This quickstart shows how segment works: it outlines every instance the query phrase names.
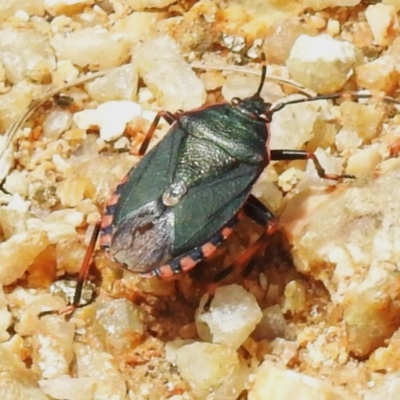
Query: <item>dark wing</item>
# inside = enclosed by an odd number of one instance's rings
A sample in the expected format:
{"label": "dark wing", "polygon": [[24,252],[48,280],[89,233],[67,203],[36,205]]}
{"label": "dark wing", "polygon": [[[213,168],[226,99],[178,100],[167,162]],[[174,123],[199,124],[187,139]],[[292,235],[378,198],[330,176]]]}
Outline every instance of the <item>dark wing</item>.
{"label": "dark wing", "polygon": [[210,182],[191,188],[178,205],[173,208],[175,233],[174,244],[172,254],[175,257],[205,243],[208,239],[225,225],[240,209],[249,195],[253,185],[262,171],[261,165],[239,164],[235,169],[223,174]]}
{"label": "dark wing", "polygon": [[166,188],[172,181],[177,162],[179,146],[186,133],[175,125],[163,140],[161,141],[147,154],[143,158],[131,172],[121,191],[120,198],[114,216],[114,223],[117,225],[128,215],[145,205],[160,198]]}
{"label": "dark wing", "polygon": [[170,133],[154,148],[148,153],[132,171],[121,190],[120,197],[114,213],[113,224],[113,234],[109,252],[119,262],[125,265],[127,269],[137,272],[145,273],[150,271],[155,267],[171,258],[174,238],[174,214],[162,204],[161,197],[165,189],[172,181],[177,162],[179,146],[186,133],[174,125]]}

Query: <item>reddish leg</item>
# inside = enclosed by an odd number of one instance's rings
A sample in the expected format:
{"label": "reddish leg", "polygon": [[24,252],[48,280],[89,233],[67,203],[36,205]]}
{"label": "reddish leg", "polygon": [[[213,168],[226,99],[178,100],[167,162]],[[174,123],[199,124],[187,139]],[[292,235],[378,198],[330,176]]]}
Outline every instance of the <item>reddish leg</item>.
{"label": "reddish leg", "polygon": [[327,174],[314,153],[301,150],[287,150],[271,150],[270,153],[271,160],[275,161],[286,160],[306,160],[311,159],[315,166],[318,174],[321,178],[333,180],[340,180],[346,178],[355,179],[355,176],[346,174],[342,175],[331,174]]}
{"label": "reddish leg", "polygon": [[150,141],[158,125],[161,118],[163,118],[171,125],[177,120],[182,112],[180,110],[174,114],[167,111],[162,111],[158,112],[147,133],[144,139],[138,152],[138,155],[144,155],[146,151]]}
{"label": "reddish leg", "polygon": [[246,215],[260,225],[265,227],[264,233],[247,249],[239,257],[233,264],[219,272],[214,278],[213,283],[208,287],[209,298],[203,309],[207,309],[209,308],[215,292],[218,287],[220,282],[236,269],[240,269],[244,271],[252,259],[264,253],[269,243],[268,236],[275,232],[276,228],[276,222],[274,214],[260,201],[252,195],[250,195],[243,208]]}
{"label": "reddish leg", "polygon": [[80,269],[74,296],[73,302],[69,305],[57,311],[58,310],[45,311],[40,313],[39,316],[40,317],[51,314],[56,314],[61,315],[70,314],[74,311],[80,306],[82,291],[87,279],[88,274],[92,258],[97,240],[100,231],[101,221],[98,221],[95,226],[90,242],[88,246]]}

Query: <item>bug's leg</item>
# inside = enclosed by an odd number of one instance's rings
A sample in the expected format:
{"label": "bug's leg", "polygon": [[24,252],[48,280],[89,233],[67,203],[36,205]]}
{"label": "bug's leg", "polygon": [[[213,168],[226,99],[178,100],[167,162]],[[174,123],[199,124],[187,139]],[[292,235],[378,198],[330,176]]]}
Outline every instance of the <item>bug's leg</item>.
{"label": "bug's leg", "polygon": [[275,161],[284,160],[306,160],[311,159],[315,166],[319,177],[326,179],[335,180],[340,180],[346,178],[355,179],[355,175],[342,174],[344,175],[331,174],[327,174],[314,153],[306,151],[300,150],[289,150],[283,149],[285,150],[270,150],[270,156],[271,160]]}
{"label": "bug's leg", "polygon": [[167,123],[171,125],[178,119],[180,115],[183,111],[179,110],[175,113],[173,113],[166,111],[159,111],[156,116],[151,125],[142,143],[140,149],[139,147],[138,155],[144,155],[146,151],[150,141],[158,125],[161,118],[166,119]]}
{"label": "bug's leg", "polygon": [[265,230],[261,235],[247,250],[243,252],[233,264],[219,272],[214,278],[213,282],[209,288],[209,298],[204,307],[205,309],[209,308],[215,292],[220,282],[236,269],[242,269],[244,277],[249,274],[253,266],[251,262],[252,259],[264,253],[268,245],[268,237],[276,231],[276,220],[274,214],[260,201],[252,195],[250,195],[243,208],[244,213],[250,218],[260,225],[266,228]]}
{"label": "bug's leg", "polygon": [[82,293],[85,284],[87,279],[88,274],[91,261],[95,247],[99,234],[101,225],[101,221],[98,221],[95,226],[91,238],[90,242],[88,246],[80,269],[73,300],[71,304],[59,310],[46,311],[39,313],[39,318],[45,315],[54,314],[63,315],[70,314],[77,309],[80,305]]}

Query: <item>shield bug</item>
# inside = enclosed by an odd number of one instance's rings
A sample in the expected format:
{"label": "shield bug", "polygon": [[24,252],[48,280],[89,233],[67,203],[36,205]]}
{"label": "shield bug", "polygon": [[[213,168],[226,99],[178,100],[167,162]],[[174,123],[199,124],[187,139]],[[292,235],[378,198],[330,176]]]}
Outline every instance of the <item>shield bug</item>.
{"label": "shield bug", "polygon": [[[339,94],[295,100],[274,106],[263,100],[260,94],[266,78],[266,67],[263,66],[259,87],[253,96],[243,99],[235,98],[229,103],[217,104],[185,112],[170,113],[165,111],[159,112],[141,146],[138,154],[144,154],[160,119],[163,118],[172,126],[165,138],[143,157],[139,163],[116,188],[107,205],[102,219],[96,226],[82,266],[72,308],[77,307],[92,255],[99,233],[101,246],[109,257],[121,264],[129,271],[145,275],[166,278],[193,268],[202,260],[210,256],[215,250],[231,233],[234,226],[244,213],[270,231],[275,223],[275,217],[271,211],[251,194],[251,188],[270,161],[281,160],[312,160],[320,177],[335,180],[355,177],[347,175],[326,174],[314,153],[301,150],[271,150],[268,144],[270,123],[274,114],[289,104],[326,99],[371,97],[371,95],[349,94]],[[246,256],[255,252],[263,244],[260,239]]]}
{"label": "shield bug", "polygon": [[[269,133],[268,125],[274,113],[289,103],[283,103],[274,108],[260,96],[266,77],[266,67],[263,66],[259,87],[253,96],[243,99],[235,98],[229,103],[217,104],[186,112],[159,112],[141,146],[138,154],[144,154],[160,119],[164,118],[172,127],[165,138],[146,154],[136,167],[132,169],[110,198],[101,221],[96,227],[83,264],[72,307],[78,306],[83,283],[85,279],[94,247],[99,233],[101,247],[106,251],[108,256],[124,266],[127,270],[149,276],[169,278],[178,273],[192,269],[203,259],[209,257],[222,242],[231,234],[233,227],[244,213],[270,231],[275,223],[275,217],[267,207],[250,194],[254,184],[261,173],[271,160],[287,160],[312,159],[320,177],[336,180],[350,176],[326,174],[324,170],[313,153],[300,150],[270,150],[268,145]],[[307,101],[320,99],[320,97],[302,100]],[[255,247],[260,246],[262,241],[257,241]]]}

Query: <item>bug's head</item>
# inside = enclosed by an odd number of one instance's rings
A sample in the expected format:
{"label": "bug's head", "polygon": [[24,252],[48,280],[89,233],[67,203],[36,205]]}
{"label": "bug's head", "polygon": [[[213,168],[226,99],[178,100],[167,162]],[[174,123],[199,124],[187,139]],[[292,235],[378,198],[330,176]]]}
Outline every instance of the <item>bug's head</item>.
{"label": "bug's head", "polygon": [[262,68],[261,80],[258,88],[256,92],[253,96],[243,99],[235,97],[231,100],[231,105],[240,112],[252,118],[252,119],[259,120],[265,122],[271,122],[272,113],[270,111],[272,104],[264,101],[260,94],[262,89],[265,82],[266,74],[266,65],[264,64]]}

